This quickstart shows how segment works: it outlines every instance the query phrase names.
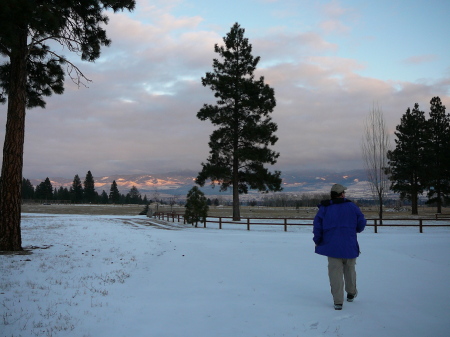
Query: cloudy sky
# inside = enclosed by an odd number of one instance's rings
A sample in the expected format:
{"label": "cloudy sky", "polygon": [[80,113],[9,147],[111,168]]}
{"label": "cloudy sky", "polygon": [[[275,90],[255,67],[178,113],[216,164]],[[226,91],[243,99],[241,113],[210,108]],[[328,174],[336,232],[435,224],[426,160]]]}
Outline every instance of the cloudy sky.
{"label": "cloudy sky", "polygon": [[[449,22],[450,0],[383,0],[371,1],[349,0],[231,0],[227,1],[193,0],[137,0],[135,12],[111,14],[107,32],[113,43],[95,63],[84,63],[67,51],[62,52],[79,66],[92,82],[79,88],[67,79],[65,94],[49,97],[46,109],[35,108],[27,112],[24,163],[24,177],[32,178],[84,176],[89,169],[95,177],[113,174],[160,173],[182,169],[199,170],[208,156],[208,139],[213,129],[210,123],[196,118],[197,113],[204,103],[214,103],[213,91],[201,85],[201,77],[211,70],[215,43],[220,44],[235,22],[240,24],[253,47],[253,55],[262,57],[256,75],[265,77],[265,82],[275,89],[277,105],[272,115],[273,121],[278,124],[278,143],[272,148],[281,153],[278,162],[273,168],[282,171],[315,169],[344,170],[363,167],[360,149],[364,119],[375,104],[382,109],[391,134],[407,108],[419,103],[421,109],[428,113],[431,97],[439,95],[450,113],[450,65]],[[4,140],[4,126],[6,122],[6,104],[0,107],[0,140]]]}

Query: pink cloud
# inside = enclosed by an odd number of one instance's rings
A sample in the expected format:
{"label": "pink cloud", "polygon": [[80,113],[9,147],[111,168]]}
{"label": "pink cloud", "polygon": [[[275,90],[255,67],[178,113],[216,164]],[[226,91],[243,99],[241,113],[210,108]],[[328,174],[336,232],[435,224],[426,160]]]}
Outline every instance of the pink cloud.
{"label": "pink cloud", "polygon": [[341,21],[337,20],[328,20],[323,22],[319,25],[322,30],[326,33],[346,34],[347,33],[351,31],[351,28],[342,23]]}
{"label": "pink cloud", "polygon": [[418,55],[412,56],[404,60],[403,62],[409,64],[419,64],[432,62],[438,59],[438,56],[433,54],[424,54],[422,55]]}
{"label": "pink cloud", "polygon": [[339,3],[339,1],[334,0],[322,6],[323,11],[327,16],[332,17],[340,17],[347,13],[350,9],[342,7]]}
{"label": "pink cloud", "polygon": [[351,7],[344,8],[338,1],[334,0],[326,4],[321,7],[321,11],[325,19],[318,25],[324,32],[328,34],[332,33],[337,34],[348,34],[351,30],[350,26],[344,21],[350,17],[355,17],[355,12]]}

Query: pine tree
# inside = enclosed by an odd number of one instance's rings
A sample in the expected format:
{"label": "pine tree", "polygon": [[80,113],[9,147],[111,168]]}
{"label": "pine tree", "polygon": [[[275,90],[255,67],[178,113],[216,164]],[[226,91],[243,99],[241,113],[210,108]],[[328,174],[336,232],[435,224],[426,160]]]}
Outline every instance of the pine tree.
{"label": "pine tree", "polygon": [[402,117],[400,123],[396,128],[395,136],[397,137],[395,140],[396,146],[394,150],[388,152],[389,174],[389,178],[391,181],[391,189],[395,192],[400,193],[400,197],[411,201],[412,205],[412,214],[418,214],[418,195],[423,194],[428,174],[425,167],[425,157],[427,140],[428,134],[425,113],[419,109],[419,105],[416,103],[412,111],[408,108],[406,112]]}
{"label": "pine tree", "polygon": [[81,181],[78,175],[75,175],[70,191],[71,195],[71,198],[72,202],[77,203],[81,203],[83,199],[83,189]]}
{"label": "pine tree", "polygon": [[50,201],[53,200],[53,188],[50,179],[47,177],[44,182],[43,185],[44,198],[46,201]]}
{"label": "pine tree", "polygon": [[189,191],[187,195],[185,207],[185,212],[184,217],[187,223],[198,226],[198,222],[206,222],[207,215],[209,208],[207,204],[207,200],[204,194],[197,186],[193,186]]}
{"label": "pine tree", "polygon": [[47,177],[44,181],[39,184],[36,188],[35,194],[36,198],[47,202],[48,201],[53,200],[53,188],[50,179]]}
{"label": "pine tree", "polygon": [[30,181],[31,180],[23,178],[22,183],[22,199],[25,200],[32,200],[34,197],[34,191],[35,193],[34,187]]}
{"label": "pine tree", "polygon": [[44,97],[49,96],[53,93],[62,94],[64,90],[64,75],[66,71],[74,82],[79,85],[84,81],[88,81],[79,68],[50,47],[63,45],[64,49],[80,55],[83,61],[95,61],[100,55],[101,46],[107,46],[112,42],[107,38],[104,26],[109,22],[104,10],[111,9],[115,11],[126,9],[134,10],[135,0],[88,0],[80,1],[26,0],[1,0],[0,5],[0,55],[4,57],[0,66],[0,102],[5,103],[8,96],[7,118],[3,151],[3,160],[1,173],[0,198],[0,251],[22,251],[20,226],[21,210],[21,188],[23,164],[23,154],[25,131],[25,108],[45,107]]}
{"label": "pine tree", "polygon": [[100,203],[104,204],[108,204],[109,200],[108,194],[103,190],[101,195],[100,198]]}
{"label": "pine tree", "polygon": [[116,204],[120,203],[121,197],[121,195],[118,189],[118,187],[116,182],[115,179],[111,185],[109,196],[109,201],[114,204]]}
{"label": "pine tree", "polygon": [[129,194],[129,203],[134,204],[139,204],[139,203],[141,200],[141,195],[139,191],[136,186],[132,186],[128,194]]}
{"label": "pine tree", "polygon": [[98,195],[96,191],[95,190],[95,182],[93,177],[91,173],[91,171],[88,171],[85,178],[84,183],[84,200],[88,203],[95,203]]}
{"label": "pine tree", "polygon": [[71,199],[71,194],[67,187],[63,187],[61,186],[58,190],[58,200],[65,201],[70,201]]}
{"label": "pine tree", "polygon": [[141,215],[148,215],[148,213],[150,209],[149,205],[150,204],[146,203],[144,209],[138,214]]}
{"label": "pine tree", "polygon": [[426,164],[428,177],[429,177],[427,186],[428,194],[428,203],[435,203],[437,206],[437,213],[441,213],[444,200],[450,195],[450,116],[446,113],[446,109],[439,97],[433,97],[430,102],[431,105],[427,127],[430,136],[428,140],[426,151],[427,158],[425,162]]}
{"label": "pine tree", "polygon": [[249,188],[265,192],[281,190],[281,172],[270,173],[263,164],[275,164],[279,154],[269,149],[268,145],[274,145],[278,139],[274,134],[277,130],[277,125],[272,121],[269,115],[273,110],[276,104],[274,90],[264,83],[264,76],[256,80],[253,74],[261,58],[252,56],[252,46],[244,36],[245,30],[236,22],[224,39],[225,46],[215,45],[215,52],[222,56],[223,62],[213,59],[213,72],[208,72],[202,80],[202,84],[211,88],[215,93],[217,100],[216,105],[205,104],[196,116],[201,120],[210,120],[212,124],[219,127],[210,135],[210,155],[195,181],[202,187],[208,179],[220,185],[220,190],[224,191],[231,187],[233,191],[233,220],[240,220],[239,194],[248,192]]}

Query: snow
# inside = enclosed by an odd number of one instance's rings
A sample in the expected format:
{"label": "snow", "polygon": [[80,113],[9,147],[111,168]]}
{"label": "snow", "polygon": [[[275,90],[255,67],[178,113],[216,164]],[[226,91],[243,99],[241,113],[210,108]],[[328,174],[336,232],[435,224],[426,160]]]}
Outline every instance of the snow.
{"label": "snow", "polygon": [[359,294],[353,303],[345,303],[342,311],[334,311],[328,282],[326,258],[315,254],[310,226],[290,227],[285,233],[282,226],[253,226],[249,232],[245,226],[229,228],[196,228],[179,224],[160,226],[144,216],[107,216],[24,214],[22,220],[23,246],[34,247],[31,255],[0,255],[0,336],[52,336],[109,337],[142,336],[373,336],[448,336],[450,328],[450,292],[448,288],[450,277],[450,230],[446,228],[428,228],[420,235],[417,227],[385,228],[376,235],[370,226],[359,237],[362,254],[358,260],[357,269]]}

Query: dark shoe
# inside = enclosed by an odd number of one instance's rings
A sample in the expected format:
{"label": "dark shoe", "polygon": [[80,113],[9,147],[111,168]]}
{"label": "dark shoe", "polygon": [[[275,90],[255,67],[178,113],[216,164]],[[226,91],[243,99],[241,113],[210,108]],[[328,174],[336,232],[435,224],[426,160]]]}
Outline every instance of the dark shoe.
{"label": "dark shoe", "polygon": [[336,310],[342,310],[343,305],[341,304],[334,304],[335,311]]}
{"label": "dark shoe", "polygon": [[350,294],[347,294],[347,301],[349,302],[353,302],[354,298],[356,298],[358,293],[357,291],[354,295]]}

